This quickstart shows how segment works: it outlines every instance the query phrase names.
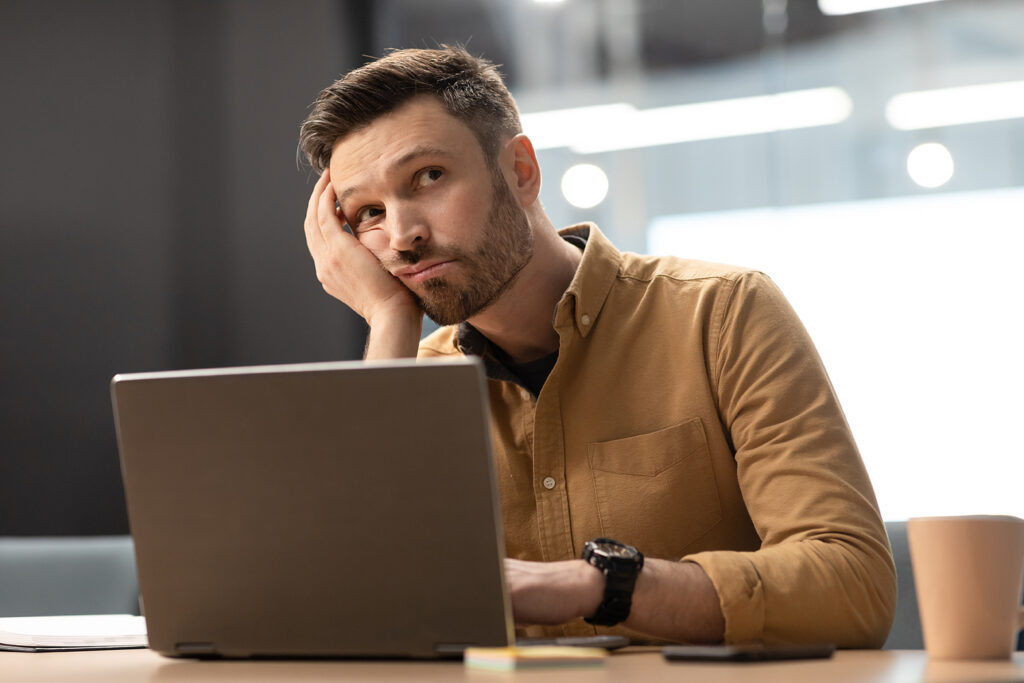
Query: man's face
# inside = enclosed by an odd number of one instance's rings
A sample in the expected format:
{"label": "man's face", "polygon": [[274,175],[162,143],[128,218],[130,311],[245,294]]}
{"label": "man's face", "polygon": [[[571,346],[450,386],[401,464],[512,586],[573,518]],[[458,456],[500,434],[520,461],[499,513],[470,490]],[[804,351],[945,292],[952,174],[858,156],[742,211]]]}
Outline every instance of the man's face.
{"label": "man's face", "polygon": [[507,289],[532,256],[533,235],[525,214],[499,170],[488,165],[478,141],[467,126],[447,113],[435,98],[423,95],[414,99],[366,127],[340,140],[333,149],[330,165],[331,180],[347,222],[361,243],[377,257],[383,267],[410,289],[427,315],[442,325],[461,322],[485,309]]}

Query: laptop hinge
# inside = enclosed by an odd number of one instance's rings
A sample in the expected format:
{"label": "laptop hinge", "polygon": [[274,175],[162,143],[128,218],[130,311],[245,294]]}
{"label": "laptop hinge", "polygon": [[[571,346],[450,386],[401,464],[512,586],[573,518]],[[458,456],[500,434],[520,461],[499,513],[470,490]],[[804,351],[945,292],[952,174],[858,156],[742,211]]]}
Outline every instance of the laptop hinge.
{"label": "laptop hinge", "polygon": [[435,645],[435,653],[442,657],[462,657],[465,649],[469,647],[473,647],[476,643],[439,643]]}
{"label": "laptop hinge", "polygon": [[214,656],[218,653],[213,643],[207,642],[180,642],[175,645],[175,653],[186,656]]}

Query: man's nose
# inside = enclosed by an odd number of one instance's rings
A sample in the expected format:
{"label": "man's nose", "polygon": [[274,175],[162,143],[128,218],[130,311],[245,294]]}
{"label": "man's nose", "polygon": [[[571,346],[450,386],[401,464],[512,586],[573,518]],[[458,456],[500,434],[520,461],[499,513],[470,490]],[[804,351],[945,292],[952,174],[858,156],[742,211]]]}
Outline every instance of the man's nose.
{"label": "man's nose", "polygon": [[390,237],[390,248],[395,251],[409,251],[419,246],[429,239],[430,231],[426,220],[420,213],[411,207],[403,206],[391,207],[389,211]]}

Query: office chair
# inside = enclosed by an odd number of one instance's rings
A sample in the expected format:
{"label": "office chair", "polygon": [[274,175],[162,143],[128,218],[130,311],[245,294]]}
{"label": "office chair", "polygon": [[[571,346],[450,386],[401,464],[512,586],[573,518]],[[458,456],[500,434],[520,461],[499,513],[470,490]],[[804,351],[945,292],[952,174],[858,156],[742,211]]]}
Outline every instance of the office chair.
{"label": "office chair", "polygon": [[911,563],[905,521],[894,521],[885,523],[891,546],[897,574],[898,590],[898,598],[894,623],[883,649],[920,649],[924,648],[921,623],[918,609],[914,579]]}

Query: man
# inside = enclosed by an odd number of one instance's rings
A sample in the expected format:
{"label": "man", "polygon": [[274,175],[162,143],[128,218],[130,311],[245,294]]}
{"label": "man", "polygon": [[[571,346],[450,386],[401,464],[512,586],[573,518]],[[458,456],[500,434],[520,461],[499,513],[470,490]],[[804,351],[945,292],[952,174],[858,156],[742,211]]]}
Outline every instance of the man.
{"label": "man", "polygon": [[[753,271],[690,261],[620,253],[589,223],[556,231],[538,200],[541,174],[531,141],[522,133],[514,103],[493,65],[455,48],[398,51],[349,73],[322,92],[302,126],[300,147],[321,175],[310,197],[305,223],[307,243],[324,289],[359,313],[369,324],[366,358],[481,355],[488,372],[495,454],[506,537],[506,573],[516,620],[528,635],[619,633],[690,642],[832,642],[845,647],[878,647],[886,638],[895,605],[895,575],[886,537],[868,477],[819,358],[799,321],[771,280]],[[420,341],[423,312],[445,327]],[[584,547],[598,536],[616,541]]]}

